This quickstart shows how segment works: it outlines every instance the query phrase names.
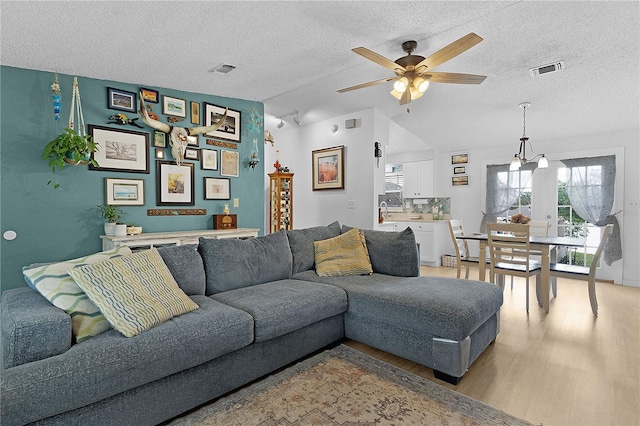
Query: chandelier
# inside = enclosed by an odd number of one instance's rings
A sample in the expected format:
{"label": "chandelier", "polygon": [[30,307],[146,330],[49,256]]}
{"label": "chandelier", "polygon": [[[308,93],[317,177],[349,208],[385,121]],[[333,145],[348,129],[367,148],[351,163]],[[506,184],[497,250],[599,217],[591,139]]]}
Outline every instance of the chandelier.
{"label": "chandelier", "polygon": [[538,164],[538,168],[547,168],[549,165],[548,160],[544,154],[539,154],[530,159],[526,159],[526,144],[529,139],[526,135],[526,109],[531,106],[531,102],[524,102],[518,105],[523,109],[523,134],[520,140],[519,152],[515,154],[510,164],[509,171],[516,171],[526,164],[533,161],[539,157]]}

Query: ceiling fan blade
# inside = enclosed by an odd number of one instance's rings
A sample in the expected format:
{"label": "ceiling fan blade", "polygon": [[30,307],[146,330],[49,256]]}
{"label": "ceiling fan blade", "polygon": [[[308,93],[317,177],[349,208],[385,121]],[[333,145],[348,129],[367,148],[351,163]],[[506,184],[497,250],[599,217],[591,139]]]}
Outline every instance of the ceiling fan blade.
{"label": "ceiling fan blade", "polygon": [[385,57],[366,48],[362,47],[353,48],[352,51],[376,63],[393,71],[399,70],[403,72],[407,70],[403,67]]}
{"label": "ceiling fan blade", "polygon": [[444,47],[423,60],[415,66],[415,71],[420,71],[420,68],[426,67],[426,70],[430,70],[464,52],[482,41],[483,39],[475,33],[470,33],[465,36]]}
{"label": "ceiling fan blade", "polygon": [[386,78],[361,84],[338,90],[337,92],[342,93],[367,87],[368,87],[384,83],[390,81],[395,80],[399,77],[388,77],[390,78]]}
{"label": "ceiling fan blade", "polygon": [[470,84],[479,84],[483,82],[486,78],[486,76],[480,75],[458,73],[438,72],[434,72],[432,73],[428,72],[420,75],[430,82],[443,83]]}
{"label": "ceiling fan blade", "polygon": [[407,104],[411,102],[411,96],[409,88],[407,88],[403,93],[400,99],[399,105],[403,105]]}

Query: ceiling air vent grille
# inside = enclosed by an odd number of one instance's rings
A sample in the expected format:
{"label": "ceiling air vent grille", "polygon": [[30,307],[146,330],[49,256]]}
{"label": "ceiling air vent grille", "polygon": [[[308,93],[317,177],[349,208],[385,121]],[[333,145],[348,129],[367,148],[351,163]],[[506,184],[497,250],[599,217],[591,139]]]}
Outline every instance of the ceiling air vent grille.
{"label": "ceiling air vent grille", "polygon": [[235,69],[235,66],[227,64],[221,64],[209,70],[210,72],[215,73],[222,74],[226,74],[230,72]]}
{"label": "ceiling air vent grille", "polygon": [[551,73],[565,69],[564,61],[559,61],[553,63],[536,67],[529,70],[532,77],[536,77],[542,75]]}

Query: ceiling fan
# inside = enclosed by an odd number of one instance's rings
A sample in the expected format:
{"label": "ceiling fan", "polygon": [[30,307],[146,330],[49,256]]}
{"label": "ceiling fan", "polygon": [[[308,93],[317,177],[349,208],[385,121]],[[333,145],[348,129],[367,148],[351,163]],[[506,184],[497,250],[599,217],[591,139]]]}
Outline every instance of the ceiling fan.
{"label": "ceiling fan", "polygon": [[439,83],[478,84],[482,83],[486,77],[481,75],[441,72],[434,72],[430,70],[459,55],[482,41],[482,38],[474,33],[470,33],[448,45],[426,58],[411,53],[417,48],[417,41],[407,41],[402,44],[402,49],[408,54],[394,61],[363,47],[356,47],[352,51],[368,59],[393,71],[396,76],[369,82],[338,90],[341,93],[385,83],[391,81],[395,81],[391,94],[399,101],[401,106],[421,97],[428,87],[430,82]]}

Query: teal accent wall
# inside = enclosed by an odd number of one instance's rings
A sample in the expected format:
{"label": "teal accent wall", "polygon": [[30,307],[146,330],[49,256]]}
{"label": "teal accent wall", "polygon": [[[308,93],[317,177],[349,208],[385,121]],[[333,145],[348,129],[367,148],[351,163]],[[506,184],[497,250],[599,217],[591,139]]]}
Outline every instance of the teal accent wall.
{"label": "teal accent wall", "polygon": [[[207,95],[151,86],[142,82],[134,84],[78,77],[85,124],[90,124],[149,133],[150,174],[88,170],[88,166],[71,166],[56,174],[61,188],[55,189],[46,182],[57,179],[40,155],[45,145],[63,131],[69,120],[73,76],[60,74],[62,105],[60,122],[54,120],[51,86],[55,73],[1,66],[0,71],[0,165],[0,234],[13,229],[18,237],[10,242],[0,237],[1,279],[0,290],[26,286],[21,271],[22,266],[37,262],[51,262],[75,258],[100,251],[104,220],[100,217],[96,206],[105,202],[105,178],[144,179],[145,206],[122,206],[126,214],[122,221],[143,227],[143,232],[213,229],[212,214],[222,214],[225,203],[229,203],[232,213],[238,214],[238,227],[264,229],[264,156],[263,119],[257,127],[250,125],[249,110],[255,107],[263,118],[265,108],[261,102]],[[150,104],[162,122],[168,122],[162,113],[162,94],[187,100],[187,118],[176,125],[190,128],[190,101],[198,101],[203,112],[203,101],[241,111],[241,142],[237,145],[240,159],[239,178],[231,177],[231,201],[204,200],[204,176],[219,177],[221,171],[201,170],[200,161],[193,161],[195,172],[195,206],[164,207],[156,205],[156,164],[153,131],[138,118],[142,129],[129,125],[106,124],[110,115],[121,112],[131,119],[141,115],[107,108],[107,87],[138,93],[141,87],[157,90],[160,95],[159,104]],[[206,216],[147,216],[147,208],[195,208],[208,210]],[[253,138],[257,138],[260,163],[253,171],[248,165]],[[222,149],[207,144],[205,135],[199,135],[199,148]],[[165,160],[172,160],[169,148],[165,148]],[[239,198],[239,208],[233,208],[233,198]]]}

